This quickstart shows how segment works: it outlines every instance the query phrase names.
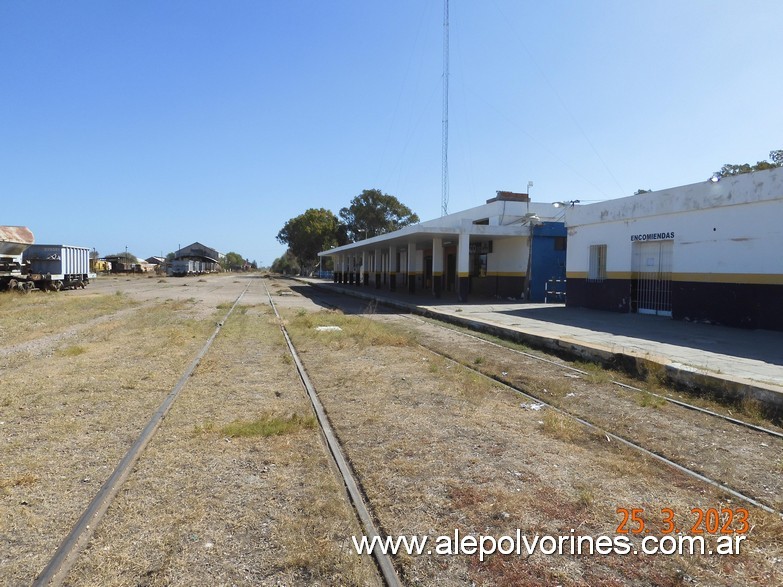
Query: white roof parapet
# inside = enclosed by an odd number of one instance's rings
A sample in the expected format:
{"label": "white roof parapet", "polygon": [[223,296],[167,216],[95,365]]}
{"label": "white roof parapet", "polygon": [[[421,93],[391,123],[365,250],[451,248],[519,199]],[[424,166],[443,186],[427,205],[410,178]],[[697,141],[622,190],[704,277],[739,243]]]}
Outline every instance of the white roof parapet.
{"label": "white roof parapet", "polygon": [[619,221],[704,209],[783,199],[783,168],[776,168],[767,170],[720,178],[716,183],[707,178],[702,182],[581,206],[566,208],[566,226],[577,226],[602,222]]}
{"label": "white roof parapet", "polygon": [[496,200],[489,203],[439,218],[407,226],[399,230],[369,238],[321,252],[318,256],[327,256],[365,249],[372,249],[385,246],[400,245],[414,241],[420,244],[436,236],[456,236],[466,234],[484,237],[499,237],[528,236],[530,231],[528,220],[533,213],[542,220],[555,221],[556,210],[549,204]]}

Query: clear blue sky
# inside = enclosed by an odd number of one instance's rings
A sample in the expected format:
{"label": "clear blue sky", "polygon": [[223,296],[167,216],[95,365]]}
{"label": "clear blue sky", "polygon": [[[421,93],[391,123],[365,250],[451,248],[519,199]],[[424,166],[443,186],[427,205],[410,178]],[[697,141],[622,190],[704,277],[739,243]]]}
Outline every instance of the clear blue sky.
{"label": "clear blue sky", "polygon": [[[269,265],[285,248],[274,239],[285,221],[315,206],[337,211],[365,189],[377,188],[398,197],[425,220],[441,215],[442,0],[284,0],[224,1],[0,0],[0,224],[29,226],[39,242],[94,246],[103,255],[128,249],[141,257],[163,254],[195,241]],[[658,189],[702,181],[725,163],[755,163],[783,145],[783,77],[781,73],[783,2],[744,0],[592,0],[452,0],[450,6],[450,212],[481,204],[498,190],[524,191],[531,180],[534,201],[601,200],[627,196],[640,188]]]}

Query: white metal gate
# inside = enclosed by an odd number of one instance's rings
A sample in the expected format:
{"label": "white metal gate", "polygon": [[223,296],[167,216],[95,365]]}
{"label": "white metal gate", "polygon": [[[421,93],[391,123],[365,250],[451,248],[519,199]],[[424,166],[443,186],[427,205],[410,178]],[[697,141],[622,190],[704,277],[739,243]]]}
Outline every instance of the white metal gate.
{"label": "white metal gate", "polygon": [[673,247],[673,241],[669,240],[633,243],[632,287],[634,291],[634,304],[638,313],[672,316],[671,295],[671,282]]}

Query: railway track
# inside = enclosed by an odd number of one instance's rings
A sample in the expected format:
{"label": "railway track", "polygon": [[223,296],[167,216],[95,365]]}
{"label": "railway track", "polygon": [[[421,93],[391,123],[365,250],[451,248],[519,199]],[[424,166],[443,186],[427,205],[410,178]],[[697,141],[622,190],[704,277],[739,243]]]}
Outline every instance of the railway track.
{"label": "railway track", "polygon": [[[765,511],[783,516],[783,512],[761,498],[735,488],[731,482],[714,479],[683,462],[667,457],[665,451],[652,447],[648,447],[609,428],[554,404],[541,394],[534,394],[511,381],[506,372],[492,373],[477,367],[434,345],[423,341],[422,346],[429,351],[456,363],[483,377],[487,377],[511,389],[525,398],[574,419],[581,424],[602,434],[607,438],[658,461],[699,481],[719,489],[727,494]],[[530,361],[546,365],[560,372],[566,372],[582,377],[589,376],[588,372],[563,363],[506,346],[434,321],[430,321],[392,309],[391,315],[432,327],[448,331],[452,334],[491,348],[499,349]],[[746,429],[771,438],[773,443],[783,438],[780,432],[679,400],[655,393],[612,379],[610,384],[638,393],[648,394],[681,409],[695,412],[711,419],[724,422],[732,426]],[[341,310],[350,307],[356,312],[360,311],[353,300],[349,302],[342,296],[326,296],[315,294],[321,303]],[[692,460],[699,462],[697,455]]]}
{"label": "railway track", "polygon": [[[96,494],[33,583],[34,587],[55,586],[62,585],[120,490],[191,376],[207,353],[226,322],[251,286],[249,282],[216,326],[211,335],[148,422],[134,443]],[[315,414],[325,448],[332,459],[350,503],[366,536],[371,539],[379,534],[363,493],[313,386],[309,379],[299,356],[285,328],[269,291],[264,284],[266,296],[277,318],[281,333],[293,358],[294,366]],[[372,556],[384,584],[390,587],[398,587],[401,583],[390,557],[376,548]]]}
{"label": "railway track", "polygon": [[[339,473],[353,507],[368,539],[373,540],[381,535],[365,501],[365,496],[326,413],[315,388],[311,382],[268,289],[264,286],[269,302],[274,312],[290,353],[314,411],[327,448]],[[390,587],[398,587],[401,583],[390,556],[376,547],[372,554],[386,585]]]}
{"label": "railway track", "polygon": [[170,392],[147,423],[139,436],[84,511],[72,529],[62,542],[45,567],[33,582],[33,586],[61,585],[68,573],[127,478],[190,377],[209,349],[225,323],[249,288],[249,283],[234,301],[231,307],[215,328],[211,335]]}
{"label": "railway track", "polygon": [[[696,405],[634,386],[626,383],[611,379],[611,384],[636,392],[645,393],[677,406],[707,415],[714,418],[739,426],[747,428],[775,438],[783,439],[783,433],[764,427]],[[561,363],[504,345],[499,344],[481,337],[452,328],[444,324],[437,324],[438,328],[443,328],[459,334],[465,337],[480,341],[485,344],[511,352],[528,359],[551,365],[556,368],[583,376],[590,376],[588,372],[570,365]],[[400,314],[401,316],[424,323],[429,323],[424,320],[412,315]]]}
{"label": "railway track", "polygon": [[[331,423],[281,318],[274,300],[265,282],[261,281],[268,301],[277,318],[281,333],[290,352],[299,377],[316,414],[324,444],[334,459],[336,470],[359,520],[364,534],[369,538],[380,535],[375,519],[390,524],[385,506],[378,506],[377,519],[366,505],[375,503],[366,493],[353,469],[354,465],[364,478],[368,474],[367,463],[360,458],[353,464],[345,457],[346,451],[341,444],[338,433],[342,436],[347,424],[338,415],[335,422]],[[434,345],[421,347],[427,351],[463,367],[483,377],[487,377],[520,395],[527,401],[534,402],[595,430],[616,444],[641,453],[727,495],[770,513],[781,513],[749,492],[736,491],[729,482],[715,480],[680,462],[667,458],[656,449],[643,446],[609,429],[551,403],[545,398],[529,393],[529,389],[516,385],[506,377],[471,364],[465,357],[453,356]],[[92,533],[133,466],[129,459],[137,460],[149,439],[142,441],[140,437],[92,502],[34,584],[38,585],[61,584],[82,549],[90,540]],[[448,331],[449,335],[492,350],[487,352],[510,354],[521,360],[534,362],[581,377],[589,375],[585,371],[496,343],[449,327],[402,314],[390,313],[387,319],[428,328]],[[387,586],[401,584],[397,572],[407,571],[406,563],[392,559],[376,550],[373,554],[380,575]],[[186,372],[147,425],[142,436],[151,428],[150,439],[168,410],[189,376]],[[321,304],[345,309],[354,313],[362,313],[366,304],[328,296],[318,296]],[[217,326],[210,339],[189,368],[191,373],[247,290],[247,286]],[[777,431],[744,426],[743,422],[732,422],[732,418],[720,418],[727,425],[740,426],[754,434],[765,434],[774,442],[778,441]],[[715,418],[723,416],[702,410],[697,413],[706,418]],[[353,458],[355,445],[348,444],[348,448]],[[377,314],[366,318],[386,318],[386,315]],[[672,403],[673,407],[684,410],[688,407]],[[130,455],[141,442],[137,455]],[[618,386],[627,385],[613,380],[612,385]],[[318,366],[312,375],[317,379]],[[124,468],[125,476],[117,471]],[[635,392],[644,391],[634,387]]]}
{"label": "railway track", "polygon": [[[468,339],[473,339],[487,345],[510,352],[530,360],[550,365],[556,368],[583,376],[589,376],[588,372],[564,363],[516,349],[508,345],[500,344],[486,338],[469,333],[433,319],[426,320],[416,315],[396,310],[392,310],[395,314],[407,319],[434,326],[457,334]],[[743,427],[748,428],[772,437],[783,439],[783,432],[764,427],[733,416],[729,416],[670,396],[660,394],[612,379],[611,384],[636,392],[645,393],[677,406]],[[326,304],[336,309],[345,308],[335,302],[341,298],[337,296],[329,296],[313,295],[312,297],[320,299]]]}

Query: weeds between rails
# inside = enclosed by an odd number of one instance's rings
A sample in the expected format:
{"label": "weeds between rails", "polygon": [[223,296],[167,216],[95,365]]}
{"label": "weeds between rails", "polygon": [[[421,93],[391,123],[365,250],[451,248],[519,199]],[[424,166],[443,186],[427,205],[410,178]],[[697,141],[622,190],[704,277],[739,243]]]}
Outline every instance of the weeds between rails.
{"label": "weeds between rails", "polygon": [[244,291],[239,295],[221,322],[219,322],[212,334],[169,394],[153,415],[129,450],[117,466],[112,474],[102,486],[47,564],[32,584],[41,587],[51,584],[59,585],[66,579],[68,572],[75,562],[81,551],[85,547],[96,527],[114,499],[136,463],[160,425],[189,378],[207,352],[222,327],[248,289],[249,283]]}
{"label": "weeds between rails", "polygon": [[[533,353],[525,345],[488,334],[471,332],[464,327],[442,322],[436,318],[415,316],[400,310],[390,308],[389,312],[402,317],[442,328],[461,335],[520,355],[530,360],[541,362],[584,377],[593,383],[608,382],[641,395],[640,404],[656,406],[662,402],[666,402],[741,426],[752,429],[767,435],[783,439],[783,428],[777,430],[772,429],[778,422],[766,419],[758,402],[751,400],[731,401],[727,403],[723,401],[711,401],[708,394],[704,394],[701,406],[672,396],[669,392],[672,385],[663,372],[663,368],[656,369],[651,366],[642,374],[638,373],[632,374],[634,384],[617,372],[595,363],[576,361],[577,367],[570,365],[568,360],[558,359],[546,352],[541,356]],[[313,298],[321,300],[325,305],[340,309],[339,305],[333,303],[338,297],[311,295]],[[364,314],[374,314],[379,303],[375,299],[368,303],[361,303]],[[649,387],[655,390],[639,388],[637,383],[639,374],[643,376]],[[479,370],[484,359],[476,356],[471,363]],[[693,396],[693,389],[681,389],[689,395]],[[726,410],[729,414],[719,413]],[[769,427],[762,426],[767,422]],[[470,367],[470,363],[466,362],[466,366]],[[744,415],[745,419],[738,417]]]}
{"label": "weeds between rails", "polygon": [[[516,348],[506,341],[497,342],[488,337],[480,336],[455,327],[400,313],[403,317],[434,325],[458,333],[463,336],[518,354],[528,359],[545,363],[569,372],[582,376],[592,383],[610,383],[642,395],[640,400],[641,406],[660,406],[663,401],[766,434],[783,440],[783,432],[762,426],[757,423],[765,421],[757,403],[752,400],[745,400],[735,407],[753,422],[717,412],[716,409],[726,409],[723,403],[715,406],[713,402],[705,402],[714,409],[682,401],[665,394],[668,388],[666,379],[657,371],[649,371],[645,379],[652,380],[652,385],[659,393],[638,387],[620,380],[617,374],[595,363],[577,362],[579,368]],[[475,365],[480,365],[484,360],[479,357],[473,361]]]}
{"label": "weeds between rails", "polygon": [[[294,362],[297,370],[310,400],[328,450],[332,456],[335,465],[344,484],[351,502],[367,537],[372,538],[380,535],[376,524],[365,502],[367,498],[351,466],[345,456],[344,451],[338,438],[335,434],[315,389],[312,385],[268,289],[264,285],[270,304],[274,311]],[[386,585],[390,587],[397,587],[401,585],[399,578],[390,556],[376,548],[372,554],[375,562]]]}
{"label": "weeds between rails", "polygon": [[[740,490],[730,486],[730,481],[722,483],[711,478],[704,457],[700,458],[693,453],[681,453],[678,447],[661,448],[654,437],[628,438],[626,434],[613,432],[612,428],[617,426],[618,422],[601,422],[588,415],[579,415],[568,409],[563,400],[574,383],[566,379],[557,380],[547,376],[539,379],[523,377],[514,381],[515,373],[508,374],[498,363],[493,364],[481,357],[470,358],[457,355],[463,345],[453,344],[447,353],[430,340],[420,340],[421,344],[430,351],[455,361],[465,368],[504,384],[536,401],[541,402],[586,425],[594,427],[628,445],[687,473],[702,481],[713,485],[768,512],[783,511],[783,501],[773,493],[773,502],[754,496],[748,485]],[[615,380],[602,369],[589,365],[584,365],[585,369],[580,369],[509,347],[451,327],[429,322],[403,314],[392,313],[392,315],[413,319],[467,338],[479,344],[489,345],[553,367],[560,371],[566,370],[591,383],[609,383],[616,386],[621,385],[635,396],[634,401],[638,407],[656,410],[666,401],[679,408],[698,411],[703,416],[722,420],[733,426],[745,426],[757,432],[777,438],[781,437],[780,433],[677,400],[670,400],[658,394],[649,392]],[[317,296],[322,304],[339,308],[334,299]],[[675,413],[671,415],[671,422],[677,422],[685,416]],[[774,446],[761,442],[762,450],[774,451]],[[666,452],[674,453],[674,458],[666,458]],[[370,313],[375,314],[374,306],[370,304]],[[558,429],[564,429],[562,422],[558,422]]]}
{"label": "weeds between rails", "polygon": [[[586,431],[575,419],[546,408],[539,412],[522,409],[510,391],[499,391],[499,385],[417,346],[411,336],[404,342],[397,336],[410,328],[392,328],[384,338],[367,324],[376,321],[329,311],[306,312],[295,301],[285,315],[298,347],[301,343],[307,366],[327,402],[327,406],[383,524],[390,531],[438,528],[450,521],[468,529],[503,528],[506,518],[525,528],[545,529],[562,524],[586,524],[590,533],[610,516],[607,506],[651,500],[699,506],[705,497],[708,503],[738,503],[735,499],[644,459],[637,458],[617,441],[607,443],[603,434]],[[776,517],[753,513],[759,523],[758,546],[768,545],[772,554],[780,545],[762,526],[777,527]],[[523,571],[496,558],[493,568],[477,566],[476,573],[509,578]],[[407,577],[421,576],[427,562],[402,558],[403,570],[414,569]],[[316,335],[315,326],[340,325],[344,330]],[[439,560],[443,574],[461,564]],[[603,563],[587,561],[583,568],[594,571]],[[479,364],[490,367],[494,358],[485,354]],[[680,567],[688,575],[690,562],[681,560]],[[472,363],[477,356],[472,347],[466,351]],[[392,316],[374,315],[373,319],[393,321]],[[378,343],[370,346],[363,330]],[[652,414],[652,408],[638,411]]]}

